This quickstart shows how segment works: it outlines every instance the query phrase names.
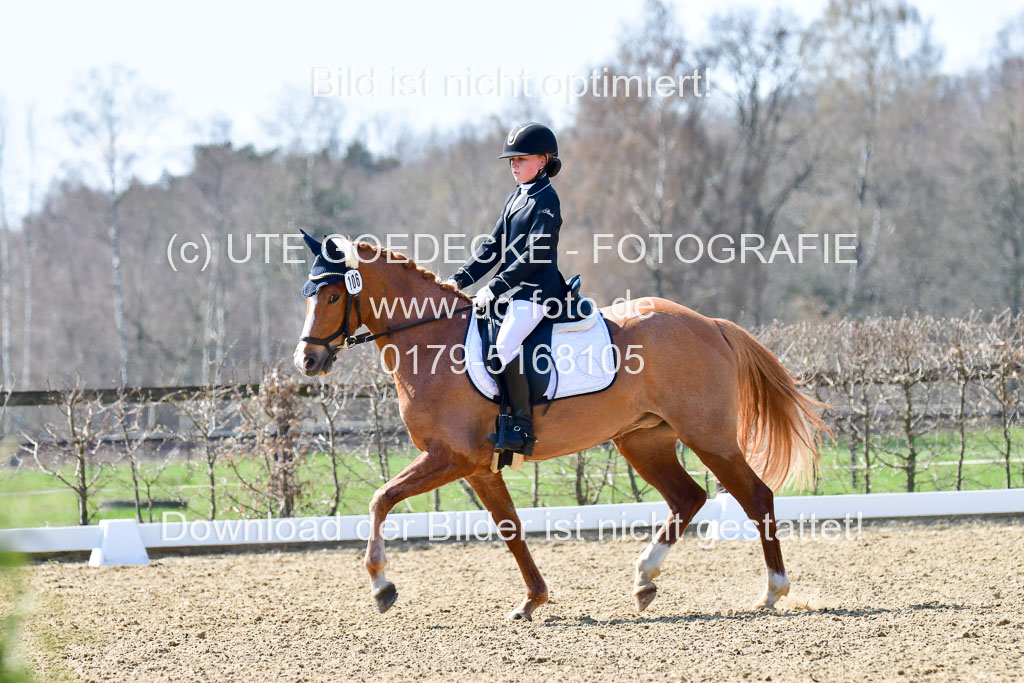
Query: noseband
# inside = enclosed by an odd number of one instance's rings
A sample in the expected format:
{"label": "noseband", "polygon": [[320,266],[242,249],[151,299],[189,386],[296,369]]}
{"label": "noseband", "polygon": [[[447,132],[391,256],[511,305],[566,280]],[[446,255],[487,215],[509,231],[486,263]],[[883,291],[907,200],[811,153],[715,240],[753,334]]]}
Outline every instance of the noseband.
{"label": "noseband", "polygon": [[[369,337],[370,335],[353,336],[350,331],[349,324],[351,312],[354,308],[356,316],[356,326],[352,329],[357,329],[362,326],[361,311],[359,293],[347,293],[344,316],[340,327],[332,334],[323,338],[308,336],[301,337],[300,341],[325,347],[331,355],[332,362],[336,360],[339,350],[370,340],[362,337]],[[331,342],[340,337],[342,338],[342,343],[332,347]]]}

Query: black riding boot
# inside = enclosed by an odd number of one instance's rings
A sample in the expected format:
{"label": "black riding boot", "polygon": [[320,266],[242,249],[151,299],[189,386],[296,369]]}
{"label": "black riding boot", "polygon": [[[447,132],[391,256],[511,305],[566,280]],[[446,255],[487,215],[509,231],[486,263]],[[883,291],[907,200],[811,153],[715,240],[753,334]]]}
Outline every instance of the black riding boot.
{"label": "black riding boot", "polygon": [[532,424],[532,409],[530,398],[528,380],[520,363],[521,359],[517,358],[508,363],[502,372],[511,413],[510,418],[505,420],[495,449],[500,450],[504,449],[530,456],[532,452],[533,444],[535,440]]}

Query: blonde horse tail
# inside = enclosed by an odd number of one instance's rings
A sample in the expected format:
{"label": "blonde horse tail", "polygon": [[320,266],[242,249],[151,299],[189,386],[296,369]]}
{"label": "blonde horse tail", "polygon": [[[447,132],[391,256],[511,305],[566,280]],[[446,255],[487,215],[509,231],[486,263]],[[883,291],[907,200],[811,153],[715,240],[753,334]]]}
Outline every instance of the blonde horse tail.
{"label": "blonde horse tail", "polygon": [[803,395],[798,389],[798,384],[772,352],[747,331],[728,320],[716,319],[719,328],[738,358],[737,370],[739,387],[738,440],[752,469],[773,490],[777,490],[787,483],[793,483],[801,487],[812,485],[818,475],[818,459],[822,435],[832,435],[818,412],[826,404]]}

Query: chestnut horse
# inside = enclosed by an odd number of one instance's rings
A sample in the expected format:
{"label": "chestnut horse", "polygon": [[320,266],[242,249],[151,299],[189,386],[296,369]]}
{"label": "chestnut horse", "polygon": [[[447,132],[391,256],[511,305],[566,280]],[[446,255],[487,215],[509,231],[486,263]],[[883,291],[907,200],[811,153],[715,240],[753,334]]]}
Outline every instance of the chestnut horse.
{"label": "chestnut horse", "polygon": [[[670,509],[669,518],[636,560],[633,593],[637,610],[643,611],[657,595],[654,580],[667,553],[706,500],[706,491],[687,474],[676,455],[677,440],[695,452],[758,527],[767,570],[767,587],[756,607],[769,608],[790,589],[775,528],[773,491],[789,480],[815,476],[818,446],[825,427],[815,409],[823,405],[801,394],[789,373],[773,354],[746,331],[728,320],[708,318],[674,302],[659,298],[642,298],[602,309],[621,359],[626,348],[638,349],[644,364],[624,362],[614,383],[602,392],[554,401],[546,411],[535,411],[536,442],[531,462],[579,452],[610,440],[639,475],[662,494]],[[386,562],[381,527],[389,511],[400,501],[465,477],[489,512],[522,572],[527,591],[525,600],[509,614],[509,619],[530,619],[534,610],[548,600],[548,589],[527,547],[521,525],[501,474],[491,472],[492,448],[486,437],[494,425],[497,407],[474,390],[467,375],[445,359],[435,364],[426,346],[462,347],[472,313],[465,308],[471,299],[404,256],[370,244],[331,237],[333,244],[362,275],[360,318],[383,351],[396,386],[401,415],[413,443],[423,453],[375,493],[370,504],[371,525],[365,561],[376,606],[382,613],[398,598],[394,584],[385,579]],[[343,321],[350,306],[345,281],[334,281],[307,298],[303,339],[294,351],[294,363],[307,377],[329,373],[336,353],[359,321]],[[429,305],[417,316],[397,305],[389,318],[375,315],[382,302],[433,301],[438,311],[462,310],[446,317]],[[441,319],[393,331],[425,317]],[[415,347],[420,349],[418,368],[412,360]]]}

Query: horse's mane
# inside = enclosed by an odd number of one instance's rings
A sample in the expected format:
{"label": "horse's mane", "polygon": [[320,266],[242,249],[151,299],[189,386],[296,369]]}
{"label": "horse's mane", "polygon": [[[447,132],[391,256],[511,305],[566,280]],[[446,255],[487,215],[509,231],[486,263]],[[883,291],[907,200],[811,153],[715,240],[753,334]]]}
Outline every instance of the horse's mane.
{"label": "horse's mane", "polygon": [[360,240],[352,243],[358,248],[365,247],[376,253],[378,258],[384,257],[386,263],[392,263],[400,265],[405,269],[418,274],[427,280],[435,283],[443,290],[452,292],[461,298],[467,301],[471,300],[468,295],[453,285],[442,282],[435,273],[415,263],[412,258],[400,252],[390,250],[382,246]]}

